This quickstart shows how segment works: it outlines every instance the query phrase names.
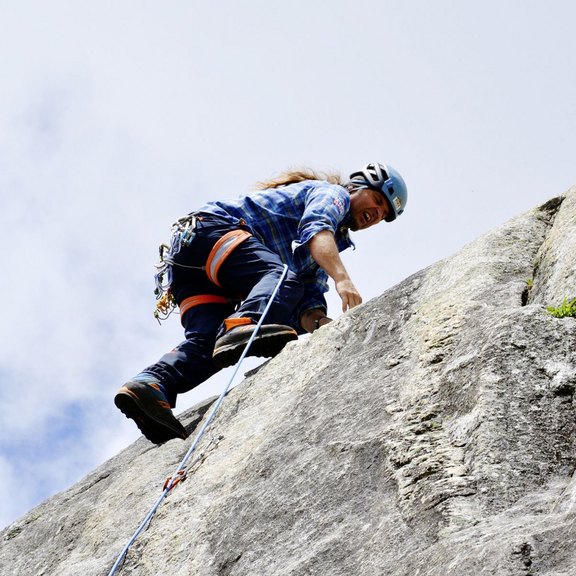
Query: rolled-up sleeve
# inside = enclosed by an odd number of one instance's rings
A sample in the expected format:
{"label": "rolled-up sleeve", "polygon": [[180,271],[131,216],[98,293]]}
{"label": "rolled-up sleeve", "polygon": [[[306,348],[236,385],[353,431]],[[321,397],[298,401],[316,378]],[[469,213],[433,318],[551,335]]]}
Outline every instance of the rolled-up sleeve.
{"label": "rolled-up sleeve", "polygon": [[298,227],[298,245],[305,245],[314,235],[323,230],[330,230],[335,234],[348,212],[350,205],[350,197],[346,189],[341,186],[324,183],[309,190],[306,199],[305,209]]}

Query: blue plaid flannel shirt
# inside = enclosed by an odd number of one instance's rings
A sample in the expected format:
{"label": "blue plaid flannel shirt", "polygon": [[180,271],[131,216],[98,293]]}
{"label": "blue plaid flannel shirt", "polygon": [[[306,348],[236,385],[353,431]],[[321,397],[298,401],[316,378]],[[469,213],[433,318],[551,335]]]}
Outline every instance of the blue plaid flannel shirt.
{"label": "blue plaid flannel shirt", "polygon": [[345,225],[350,206],[350,197],[346,188],[323,181],[309,180],[281,187],[253,192],[233,200],[209,202],[197,211],[216,215],[236,224],[243,219],[254,234],[263,244],[276,253],[289,268],[298,275],[305,288],[304,295],[296,312],[293,324],[298,325],[297,319],[304,311],[315,308],[327,309],[324,293],[328,291],[328,276],[313,260],[307,244],[314,235],[323,230],[329,230],[334,233],[339,252],[354,246]]}

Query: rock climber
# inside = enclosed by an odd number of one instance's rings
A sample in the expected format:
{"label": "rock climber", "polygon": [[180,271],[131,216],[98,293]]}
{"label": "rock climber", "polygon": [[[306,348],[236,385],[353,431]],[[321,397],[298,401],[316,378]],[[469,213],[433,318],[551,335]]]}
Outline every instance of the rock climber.
{"label": "rock climber", "polygon": [[338,253],[353,245],[348,232],[366,229],[382,221],[391,222],[404,212],[407,200],[407,188],[401,175],[389,165],[373,163],[354,173],[344,182],[336,175],[320,174],[308,169],[285,172],[276,178],[260,183],[256,190],[234,200],[209,202],[174,224],[171,246],[162,246],[157,285],[158,307],[163,311],[178,305],[186,340],[126,383],[115,395],[115,405],[129,418],[133,419],[145,437],[157,445],[173,438],[187,438],[187,431],[173,413],[177,395],[191,390],[221,369],[238,361],[283,273],[284,277],[262,325],[253,340],[247,355],[273,357],[289,342],[330,322],[325,297],[330,277],[341,300],[343,313],[363,301]]}

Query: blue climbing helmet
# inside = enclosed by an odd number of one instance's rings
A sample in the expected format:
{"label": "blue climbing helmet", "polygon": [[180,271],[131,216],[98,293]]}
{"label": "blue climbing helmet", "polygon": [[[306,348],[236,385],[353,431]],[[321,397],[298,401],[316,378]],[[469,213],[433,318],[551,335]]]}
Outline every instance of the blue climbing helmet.
{"label": "blue climbing helmet", "polygon": [[388,202],[391,209],[389,214],[385,219],[388,223],[394,220],[404,211],[407,201],[407,188],[404,180],[400,174],[393,168],[389,165],[376,163],[369,163],[362,170],[355,172],[350,175],[350,183],[356,186],[373,188],[381,192]]}

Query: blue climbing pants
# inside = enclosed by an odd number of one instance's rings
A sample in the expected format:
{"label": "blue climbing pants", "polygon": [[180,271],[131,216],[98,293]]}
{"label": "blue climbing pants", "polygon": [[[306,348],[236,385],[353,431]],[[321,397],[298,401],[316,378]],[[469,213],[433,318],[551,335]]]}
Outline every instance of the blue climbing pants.
{"label": "blue climbing pants", "polygon": [[[254,322],[258,322],[284,270],[284,264],[277,255],[253,236],[247,237],[229,253],[218,269],[217,284],[209,279],[204,267],[217,242],[227,233],[240,228],[215,217],[207,217],[197,224],[196,235],[188,246],[183,247],[175,258],[171,288],[172,293],[177,303],[194,302],[194,296],[200,302],[186,309],[181,319],[185,332],[185,340],[136,377],[145,380],[151,377],[161,384],[170,403],[174,408],[177,394],[187,392],[209,378],[219,370],[212,362],[212,355],[216,339],[224,333],[224,320],[231,317],[251,318]],[[296,275],[289,270],[267,314],[266,323],[289,325],[295,309],[303,295],[303,286]],[[214,297],[211,302],[202,303],[203,296]]]}

